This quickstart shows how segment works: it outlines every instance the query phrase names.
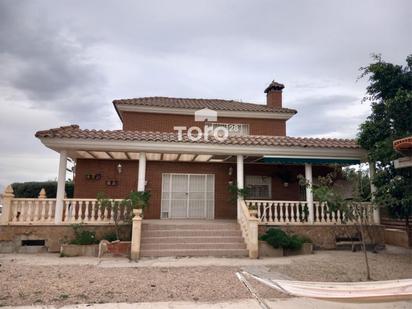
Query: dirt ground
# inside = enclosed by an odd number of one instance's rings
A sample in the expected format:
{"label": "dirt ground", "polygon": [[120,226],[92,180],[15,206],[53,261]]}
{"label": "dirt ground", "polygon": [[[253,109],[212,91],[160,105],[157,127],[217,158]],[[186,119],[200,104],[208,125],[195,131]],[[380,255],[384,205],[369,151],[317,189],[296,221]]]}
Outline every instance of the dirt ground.
{"label": "dirt ground", "polygon": [[[348,282],[361,281],[366,281],[366,272],[364,256],[362,252],[338,251],[323,251],[318,254],[294,257],[291,265],[278,265],[270,267],[270,272],[275,272],[286,275],[296,280],[313,281]],[[378,253],[368,253],[371,275],[372,280],[384,280],[412,278],[412,256],[411,252],[402,254],[388,253],[383,251]]]}
{"label": "dirt ground", "polygon": [[[100,267],[96,265],[72,265],[69,258],[59,258],[68,264],[44,266],[18,263],[15,259],[0,259],[0,306],[11,305],[58,305],[85,303],[183,301],[216,302],[252,298],[251,294],[234,274],[245,267],[215,266],[165,267]],[[327,281],[354,281],[365,280],[363,255],[359,253],[332,251],[321,251],[313,255],[289,257],[287,263],[272,264],[267,266],[260,264],[255,268],[270,272],[272,277],[283,276],[300,280]],[[370,259],[373,279],[378,280],[406,278],[412,278],[412,256],[408,254],[393,254],[382,252],[378,254],[370,254]],[[251,279],[249,280],[262,298],[278,298],[287,297]],[[247,265],[246,269],[254,268]]]}

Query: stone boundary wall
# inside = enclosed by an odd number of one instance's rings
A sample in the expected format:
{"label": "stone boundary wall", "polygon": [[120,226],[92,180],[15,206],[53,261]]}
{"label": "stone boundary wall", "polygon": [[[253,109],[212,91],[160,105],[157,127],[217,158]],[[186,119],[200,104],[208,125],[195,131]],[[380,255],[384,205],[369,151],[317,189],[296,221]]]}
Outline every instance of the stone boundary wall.
{"label": "stone boundary wall", "polygon": [[[326,249],[336,249],[336,237],[348,237],[355,236],[357,232],[355,226],[343,225],[269,225],[259,225],[259,236],[263,235],[268,228],[278,228],[288,233],[301,235],[309,237],[317,248]],[[368,227],[374,239],[372,241],[368,236],[367,243],[384,244],[384,227],[379,225],[375,225]]]}
{"label": "stone boundary wall", "polygon": [[[62,243],[67,243],[74,238],[74,234],[73,227],[69,225],[8,225],[0,225],[0,253],[5,253],[20,252],[22,240],[45,240],[45,246],[48,252],[60,252],[60,247]],[[83,226],[85,230],[94,231],[98,240],[102,239],[104,235],[115,232],[114,225],[88,225]],[[130,240],[131,234],[131,225],[121,225],[120,238],[123,240]]]}

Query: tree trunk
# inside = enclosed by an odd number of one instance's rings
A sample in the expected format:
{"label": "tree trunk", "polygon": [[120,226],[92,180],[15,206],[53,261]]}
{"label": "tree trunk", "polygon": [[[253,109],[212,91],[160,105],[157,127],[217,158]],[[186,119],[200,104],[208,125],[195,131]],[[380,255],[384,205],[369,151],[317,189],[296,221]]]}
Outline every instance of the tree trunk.
{"label": "tree trunk", "polygon": [[371,280],[370,269],[367,252],[366,247],[365,237],[364,226],[362,222],[360,224],[361,239],[362,243],[362,248],[364,255],[366,268],[367,274],[367,280]]}

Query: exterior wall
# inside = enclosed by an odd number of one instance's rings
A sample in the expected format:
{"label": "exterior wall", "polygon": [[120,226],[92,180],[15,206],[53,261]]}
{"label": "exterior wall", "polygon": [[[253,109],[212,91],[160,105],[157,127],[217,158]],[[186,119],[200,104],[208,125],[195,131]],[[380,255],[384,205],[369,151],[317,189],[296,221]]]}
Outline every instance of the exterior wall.
{"label": "exterior wall", "polygon": [[[101,192],[112,198],[125,198],[131,191],[135,191],[137,188],[138,161],[124,160],[106,160],[84,159],[78,159],[76,165],[76,174],[75,181],[74,198],[96,198],[97,194]],[[90,180],[86,178],[86,174],[101,174],[101,179],[97,180]],[[114,186],[105,185],[107,180],[114,180],[118,181],[118,185]],[[122,172],[120,175],[117,170],[117,166],[120,162],[122,166]]]}
{"label": "exterior wall", "polygon": [[[176,163],[170,162],[148,161],[146,168],[146,179],[148,182],[145,190],[151,191],[151,197],[148,209],[145,210],[145,219],[160,219],[162,173],[182,173],[211,174],[215,174],[215,219],[236,219],[236,206],[230,202],[231,197],[228,191],[228,182],[236,179],[236,175],[228,176],[228,170],[231,165],[234,171],[236,166],[229,164],[191,163],[180,162]],[[137,187],[138,161],[97,160],[91,159],[83,159],[77,161],[74,195],[75,198],[96,198],[97,192],[102,192],[112,198],[125,198],[130,191],[135,191]],[[100,180],[87,180],[85,175],[89,173],[94,174],[100,173],[102,176]],[[116,179],[119,182],[117,186],[106,186],[106,180]],[[122,174],[117,173],[116,166],[120,161],[122,165]]]}
{"label": "exterior wall", "polygon": [[[148,161],[146,169],[147,190],[151,192],[151,197],[148,208],[145,212],[145,219],[160,219],[162,173],[174,173],[215,174],[215,219],[236,219],[236,206],[231,201],[231,196],[228,190],[229,181],[236,182],[236,165],[229,163],[211,163]],[[74,198],[95,198],[99,192],[105,193],[109,198],[124,198],[132,191],[137,190],[138,161],[124,160],[110,160],[78,159],[76,167],[76,173],[74,193]],[[300,200],[300,196],[297,175],[304,174],[304,167],[296,165],[245,164],[245,175],[259,175],[272,177],[272,200]],[[314,178],[331,170],[326,167],[316,167],[313,171]],[[101,180],[86,180],[86,174],[101,174]],[[280,177],[287,169],[290,180],[286,188],[284,182]],[[118,186],[106,186],[106,180],[118,180]],[[120,162],[122,166],[122,174],[117,173],[117,166]],[[233,175],[229,175],[230,166],[233,170]]]}
{"label": "exterior wall", "polygon": [[146,189],[151,192],[150,207],[145,211],[144,218],[149,219],[156,219],[160,218],[161,198],[161,193],[162,173],[184,173],[207,174],[215,174],[215,219],[236,219],[236,204],[231,202],[231,196],[228,190],[228,182],[236,179],[236,175],[229,176],[228,173],[230,165],[235,171],[235,166],[230,164],[195,163],[185,163],[181,162],[177,163],[165,162],[159,162],[149,161],[147,164],[146,178],[148,182]]}
{"label": "exterior wall", "polygon": [[[45,245],[49,252],[59,252],[62,244],[67,243],[74,238],[73,228],[69,225],[50,225],[46,226],[24,225],[0,225],[0,253],[19,252],[22,240],[45,240]],[[116,232],[113,225],[87,225],[86,230],[93,231],[96,233],[96,239],[102,239],[107,234]],[[120,238],[126,240],[130,239],[131,231],[131,225],[125,225],[120,227]]]}
{"label": "exterior wall", "polygon": [[[272,193],[272,200],[280,200],[293,201],[302,200],[302,196],[300,194],[300,187],[298,181],[298,175],[305,175],[304,165],[281,165],[259,164],[245,164],[244,174],[247,176],[249,175],[264,176],[272,177],[272,185],[271,189]],[[314,179],[319,176],[325,175],[333,169],[326,166],[313,166],[313,177]],[[286,180],[288,184],[285,188],[285,180]]]}
{"label": "exterior wall", "polygon": [[[166,132],[174,132],[174,126],[184,126],[188,127],[195,126],[202,126],[202,122],[194,122],[194,115],[180,115],[148,113],[132,112],[123,112],[123,130],[153,131]],[[249,124],[249,130],[251,135],[263,135],[286,136],[286,120],[268,119],[238,118],[219,117],[217,122],[226,123]]]}
{"label": "exterior wall", "polygon": [[[285,231],[286,233],[302,235],[310,238],[316,247],[323,249],[336,249],[336,237],[346,237],[359,234],[354,226],[346,225],[289,225],[285,226],[265,225],[259,225],[259,236],[263,235],[268,228],[278,228]],[[383,245],[384,243],[384,227],[379,225],[375,225],[368,228],[372,237],[367,237],[366,241],[369,243]]]}

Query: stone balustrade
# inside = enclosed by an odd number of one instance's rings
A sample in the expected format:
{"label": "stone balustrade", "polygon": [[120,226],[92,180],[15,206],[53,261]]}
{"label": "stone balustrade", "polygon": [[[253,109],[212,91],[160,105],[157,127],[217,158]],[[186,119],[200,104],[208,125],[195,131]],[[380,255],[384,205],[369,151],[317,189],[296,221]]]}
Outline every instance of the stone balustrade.
{"label": "stone balustrade", "polygon": [[[12,187],[8,186],[3,195],[3,208],[0,217],[0,224],[9,225],[51,225],[55,224],[56,203],[56,199],[52,198],[46,198],[46,191],[42,189],[38,198],[15,198]],[[112,200],[110,206],[106,207],[101,207],[96,199],[86,199],[72,198],[74,199],[65,198],[63,201],[63,207],[61,224],[114,224],[116,218],[118,223],[131,222],[132,213],[130,209],[121,205],[120,200]]]}
{"label": "stone balustrade", "polygon": [[[285,201],[263,200],[248,200],[244,202],[249,209],[253,209],[257,211],[257,216],[261,224],[271,224],[282,225],[291,224],[295,225],[302,224],[308,224],[309,213],[307,201]],[[355,223],[345,217],[339,210],[335,211],[331,211],[325,203],[313,202],[313,214],[314,220],[313,224],[319,225],[324,224],[334,224]],[[358,215],[365,219],[364,222],[373,223],[373,207],[371,203],[359,203],[359,208]]]}

